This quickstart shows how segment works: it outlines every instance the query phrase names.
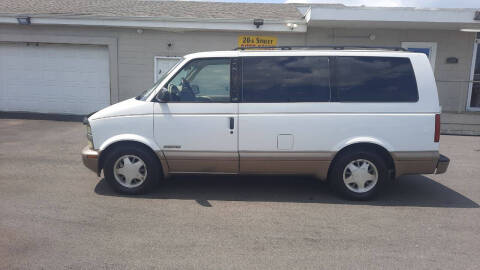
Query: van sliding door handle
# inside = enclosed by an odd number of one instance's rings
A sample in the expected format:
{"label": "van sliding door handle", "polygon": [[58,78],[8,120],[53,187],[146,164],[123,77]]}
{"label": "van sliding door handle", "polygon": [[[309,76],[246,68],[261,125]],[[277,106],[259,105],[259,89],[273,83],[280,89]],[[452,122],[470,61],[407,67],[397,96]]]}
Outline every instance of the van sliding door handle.
{"label": "van sliding door handle", "polygon": [[234,118],[233,117],[229,117],[229,125],[230,129],[234,129]]}

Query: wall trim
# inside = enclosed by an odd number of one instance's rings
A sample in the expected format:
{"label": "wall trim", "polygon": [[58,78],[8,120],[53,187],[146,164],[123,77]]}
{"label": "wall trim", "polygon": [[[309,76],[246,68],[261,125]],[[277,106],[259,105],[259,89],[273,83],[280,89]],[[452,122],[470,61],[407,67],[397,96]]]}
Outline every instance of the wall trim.
{"label": "wall trim", "polygon": [[474,78],[474,74],[476,62],[476,56],[478,49],[480,45],[480,39],[475,39],[473,49],[471,65],[470,74],[470,78],[467,95],[466,110],[467,112],[471,112],[480,111],[480,108],[476,107],[471,107],[470,105],[471,101],[471,97],[473,89]]}

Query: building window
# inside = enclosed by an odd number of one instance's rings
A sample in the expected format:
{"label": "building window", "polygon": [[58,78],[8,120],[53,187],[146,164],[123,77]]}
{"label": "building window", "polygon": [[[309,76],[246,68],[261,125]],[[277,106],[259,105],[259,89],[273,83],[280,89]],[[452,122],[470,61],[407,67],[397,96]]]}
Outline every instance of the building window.
{"label": "building window", "polygon": [[162,77],[162,75],[168,71],[179,61],[180,57],[171,57],[159,56],[155,56],[154,59],[154,82],[155,84],[158,80],[158,79]]}
{"label": "building window", "polygon": [[400,47],[404,48],[409,51],[414,52],[418,52],[426,54],[431,64],[432,68],[432,70],[435,70],[435,61],[436,57],[437,43],[433,42],[402,42]]}
{"label": "building window", "polygon": [[471,80],[470,78],[469,93],[467,103],[467,109],[471,111],[480,111],[480,52],[479,47],[480,39],[477,39],[475,43],[474,50],[472,65]]}

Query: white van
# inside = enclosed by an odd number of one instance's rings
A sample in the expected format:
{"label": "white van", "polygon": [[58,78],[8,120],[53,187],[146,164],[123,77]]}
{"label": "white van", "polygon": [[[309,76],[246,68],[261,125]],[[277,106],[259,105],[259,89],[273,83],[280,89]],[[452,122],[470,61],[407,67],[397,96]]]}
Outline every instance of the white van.
{"label": "white van", "polygon": [[152,188],[159,180],[172,174],[265,174],[312,175],[329,182],[340,193],[352,199],[368,199],[377,192],[382,183],[405,174],[422,174],[445,173],[450,160],[439,153],[440,109],[435,80],[429,61],[424,54],[385,49],[337,48],[320,50],[283,48],[266,50],[243,50],[194,53],[184,57],[151,88],[137,97],[110,106],[92,115],[86,120],[89,145],[82,152],[84,164],[99,175],[103,169],[105,180],[118,192],[133,194],[143,193]]}

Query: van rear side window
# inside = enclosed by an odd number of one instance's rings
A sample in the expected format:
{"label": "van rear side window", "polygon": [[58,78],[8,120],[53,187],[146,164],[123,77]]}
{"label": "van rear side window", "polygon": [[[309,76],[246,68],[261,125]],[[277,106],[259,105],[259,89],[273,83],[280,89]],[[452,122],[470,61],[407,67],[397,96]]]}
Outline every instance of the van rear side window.
{"label": "van rear side window", "polygon": [[326,102],[330,101],[329,64],[329,58],[316,56],[284,56],[280,57],[243,57],[243,102],[262,102],[266,103],[273,102]]}
{"label": "van rear side window", "polygon": [[335,58],[334,78],[337,93],[335,100],[342,102],[414,102],[418,101],[418,91],[414,72],[409,58],[387,57],[356,57],[340,56]]}

